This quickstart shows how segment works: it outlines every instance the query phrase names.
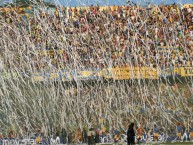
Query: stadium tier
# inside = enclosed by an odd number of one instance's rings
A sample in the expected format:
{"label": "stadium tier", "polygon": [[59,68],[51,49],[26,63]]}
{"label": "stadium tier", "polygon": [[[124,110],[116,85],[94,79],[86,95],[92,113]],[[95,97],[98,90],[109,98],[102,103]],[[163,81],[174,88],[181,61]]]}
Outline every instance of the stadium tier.
{"label": "stadium tier", "polygon": [[[43,5],[23,7],[0,7],[0,105],[0,141],[7,143],[14,137],[19,142],[28,142],[39,143],[44,140],[54,143],[59,141],[79,144],[86,142],[96,135],[100,136],[100,142],[107,143],[109,138],[116,144],[118,140],[124,142],[129,123],[135,122],[144,131],[139,131],[139,136],[136,136],[136,140],[148,143],[152,141],[163,142],[170,141],[193,141],[193,94],[193,4],[179,5],[175,4],[171,5],[155,5],[141,6],[137,4],[130,4],[123,6],[102,6],[76,7],[48,7]],[[80,136],[84,128],[86,136]],[[96,81],[78,81],[76,80],[98,80]],[[93,126],[96,133],[91,132]],[[171,77],[175,82],[170,83]],[[113,80],[124,80],[122,81],[111,81]],[[5,136],[9,136],[8,140]]]}
{"label": "stadium tier", "polygon": [[[172,74],[177,68],[177,75],[182,76],[192,76],[191,72],[193,64],[193,41],[192,4],[181,7],[175,5],[151,5],[144,7],[138,5],[130,6],[107,6],[73,7],[39,8],[33,7],[1,8],[1,21],[8,25],[1,25],[1,31],[6,31],[5,35],[10,36],[8,40],[4,36],[0,43],[6,46],[2,49],[3,54],[2,57],[5,72],[10,71],[10,68],[14,70],[17,63],[18,68],[23,68],[23,64],[18,61],[24,61],[24,55],[30,59],[31,64],[26,66],[25,70],[30,70],[31,76],[35,76],[36,80],[43,80],[43,77],[54,79],[69,80],[83,73],[85,77],[89,76],[93,77],[98,76],[98,71],[105,78],[123,79],[150,78],[158,79],[161,76],[165,76],[164,71],[169,69]],[[15,37],[22,43],[12,44],[5,43],[6,41],[14,41]],[[65,71],[73,72],[74,70],[77,74],[66,75]],[[17,33],[12,32],[12,27],[19,29]],[[110,76],[103,73],[110,69]],[[5,47],[10,48],[10,52],[5,52]],[[114,70],[118,70],[118,76]],[[41,76],[46,73],[48,76]],[[13,59],[15,63],[10,63]],[[130,69],[126,73],[123,71]],[[95,76],[90,75],[95,73]],[[25,44],[26,41],[30,42]],[[12,55],[11,59],[8,58]],[[187,72],[189,74],[183,74]]]}

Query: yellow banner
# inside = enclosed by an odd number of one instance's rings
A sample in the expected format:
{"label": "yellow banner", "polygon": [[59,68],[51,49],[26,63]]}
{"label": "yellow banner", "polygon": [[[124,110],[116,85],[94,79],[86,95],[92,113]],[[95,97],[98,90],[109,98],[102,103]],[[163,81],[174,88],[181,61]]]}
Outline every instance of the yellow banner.
{"label": "yellow banner", "polygon": [[40,73],[35,73],[32,78],[33,81],[38,81],[36,82],[44,81],[44,77],[41,75],[38,74]]}
{"label": "yellow banner", "polygon": [[60,49],[58,50],[40,50],[39,53],[41,56],[51,55],[52,56],[58,54],[63,54],[64,50]]}
{"label": "yellow banner", "polygon": [[184,3],[183,8],[192,8],[193,6],[193,4],[185,4]]}
{"label": "yellow banner", "polygon": [[173,71],[173,75],[178,74],[176,75],[181,75],[181,68],[174,68]]}
{"label": "yellow banner", "polygon": [[59,74],[57,73],[51,73],[50,77],[49,78],[49,79],[54,80],[58,79],[59,78]]}
{"label": "yellow banner", "polygon": [[134,67],[132,68],[127,67],[123,68],[112,68],[104,69],[103,72],[103,76],[106,78],[111,78],[116,80],[131,79],[158,79],[159,77],[159,70],[154,68],[146,67]]}
{"label": "yellow banner", "polygon": [[145,68],[141,67],[142,68],[138,67],[132,67],[134,68],[130,68],[131,78],[132,79],[141,79],[145,78]]}
{"label": "yellow banner", "polygon": [[126,68],[112,68],[104,69],[103,71],[103,75],[105,78],[109,78],[110,79],[111,78],[116,80],[129,79],[130,79],[130,70],[127,66]]}
{"label": "yellow banner", "polygon": [[158,68],[156,68],[146,67],[145,70],[145,78],[148,79],[158,79],[160,75],[160,72]]}
{"label": "yellow banner", "polygon": [[157,49],[157,50],[160,54],[161,52],[164,53],[173,52],[177,52],[178,50],[179,49],[175,47],[165,46],[159,46]]}
{"label": "yellow banner", "polygon": [[181,72],[181,76],[188,77],[189,76],[193,76],[193,67],[183,67],[179,68]]}

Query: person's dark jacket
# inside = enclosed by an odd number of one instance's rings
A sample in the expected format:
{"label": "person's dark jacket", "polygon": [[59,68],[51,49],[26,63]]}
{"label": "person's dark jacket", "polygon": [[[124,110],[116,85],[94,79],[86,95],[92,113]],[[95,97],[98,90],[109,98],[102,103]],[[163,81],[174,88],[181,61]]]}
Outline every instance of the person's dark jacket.
{"label": "person's dark jacket", "polygon": [[128,145],[133,144],[134,144],[135,140],[135,136],[134,127],[134,123],[131,123],[129,126],[127,133],[127,137]]}
{"label": "person's dark jacket", "polygon": [[134,129],[129,127],[127,132],[127,136],[130,137],[136,136],[135,135]]}
{"label": "person's dark jacket", "polygon": [[68,143],[67,142],[67,133],[65,129],[63,128],[61,132],[61,142],[64,144]]}
{"label": "person's dark jacket", "polygon": [[87,133],[85,129],[84,128],[82,133],[83,143],[87,143]]}
{"label": "person's dark jacket", "polygon": [[68,144],[71,144],[72,142],[72,135],[71,131],[68,135]]}
{"label": "person's dark jacket", "polygon": [[99,133],[97,132],[95,136],[95,143],[99,143],[100,142]]}

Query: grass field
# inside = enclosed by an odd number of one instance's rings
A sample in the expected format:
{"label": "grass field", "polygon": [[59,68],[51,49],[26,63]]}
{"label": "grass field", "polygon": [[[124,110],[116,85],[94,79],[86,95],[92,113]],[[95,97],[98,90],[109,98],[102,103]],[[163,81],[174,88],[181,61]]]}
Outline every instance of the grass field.
{"label": "grass field", "polygon": [[159,144],[162,145],[172,145],[170,144],[177,145],[193,145],[193,142],[175,142],[173,143],[169,143]]}
{"label": "grass field", "polygon": [[[191,142],[187,143],[189,142],[183,142],[179,143],[177,142],[173,143],[169,142],[171,143],[146,143],[148,144],[143,143],[139,144],[134,144],[137,145],[193,145],[193,142],[189,143]],[[125,143],[125,145],[126,145],[126,144]]]}
{"label": "grass field", "polygon": [[[167,143],[158,143],[146,144],[143,145],[193,145],[193,142],[175,142],[173,143],[169,142]],[[141,143],[141,145],[142,145],[142,144]]]}
{"label": "grass field", "polygon": [[193,142],[175,142],[173,143],[169,142],[167,143],[147,143],[149,144],[142,143],[139,145],[193,145]]}
{"label": "grass field", "polygon": [[[193,145],[193,142],[175,142],[173,143],[170,142],[166,143],[146,143],[134,144],[137,145]],[[128,145],[126,143],[124,144],[113,144],[116,145]],[[108,145],[106,144],[100,144],[103,145]],[[110,144],[109,143],[109,145],[110,145]],[[112,144],[111,143],[111,145],[112,145]]]}

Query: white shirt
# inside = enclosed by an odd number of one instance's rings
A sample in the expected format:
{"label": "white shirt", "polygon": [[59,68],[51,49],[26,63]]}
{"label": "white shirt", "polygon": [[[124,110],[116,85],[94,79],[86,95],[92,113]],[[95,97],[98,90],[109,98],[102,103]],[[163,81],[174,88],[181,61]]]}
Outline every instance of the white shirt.
{"label": "white shirt", "polygon": [[3,67],[3,62],[0,58],[0,73],[2,71],[4,66]]}
{"label": "white shirt", "polygon": [[92,135],[92,131],[88,131],[87,136],[91,136]]}

